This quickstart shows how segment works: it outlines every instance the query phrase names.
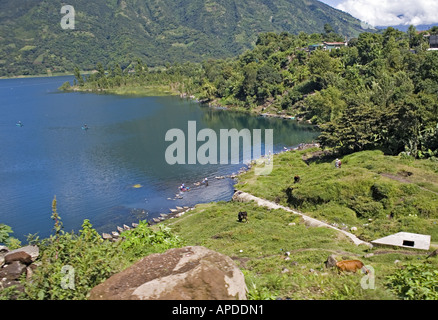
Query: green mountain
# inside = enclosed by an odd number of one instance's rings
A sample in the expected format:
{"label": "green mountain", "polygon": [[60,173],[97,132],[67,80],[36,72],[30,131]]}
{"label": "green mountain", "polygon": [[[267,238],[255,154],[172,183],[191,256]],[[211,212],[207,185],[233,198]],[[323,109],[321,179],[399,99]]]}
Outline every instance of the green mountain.
{"label": "green mountain", "polygon": [[234,56],[252,47],[260,32],[280,32],[285,31],[296,34],[302,31],[308,33],[324,33],[324,27],[328,22],[335,32],[350,37],[356,36],[362,31],[360,21],[347,14],[316,0],[186,0],[72,0],[67,2],[75,9],[74,30],[61,28],[61,20],[66,14],[61,12],[61,8],[67,3],[60,0],[0,0],[0,76],[46,73],[48,69],[54,72],[72,71],[76,65],[85,70],[94,69],[97,62],[105,64],[117,62],[124,67],[139,58],[150,66],[158,66],[181,61],[199,61],[209,58],[224,58]]}

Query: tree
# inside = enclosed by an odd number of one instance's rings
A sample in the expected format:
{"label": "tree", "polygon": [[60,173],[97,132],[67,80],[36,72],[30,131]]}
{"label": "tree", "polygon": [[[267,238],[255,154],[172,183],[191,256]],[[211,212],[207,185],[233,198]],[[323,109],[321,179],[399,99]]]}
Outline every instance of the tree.
{"label": "tree", "polygon": [[336,121],[342,114],[346,107],[346,104],[342,97],[343,96],[341,91],[335,87],[329,86],[328,88],[317,92],[313,95],[308,96],[305,101],[308,107],[310,115],[316,117],[315,122],[319,124]]}
{"label": "tree", "polygon": [[325,86],[325,82],[324,80],[328,72],[337,73],[340,71],[340,61],[337,59],[331,58],[329,53],[327,51],[317,50],[313,52],[309,60],[308,65],[309,71],[310,71],[315,82],[319,84],[323,89]]}
{"label": "tree", "polygon": [[335,32],[332,26],[328,23],[327,22],[324,26],[324,31],[326,35],[332,33],[334,33]]}
{"label": "tree", "polygon": [[257,81],[257,73],[256,64],[254,63],[250,63],[243,68],[243,72],[244,78],[241,87],[241,94],[244,96],[253,96],[255,93],[255,88]]}
{"label": "tree", "polygon": [[382,43],[383,39],[382,35],[371,33],[364,32],[366,33],[361,33],[358,39],[356,46],[358,48],[359,56],[361,64],[365,65],[381,57],[383,47]]}
{"label": "tree", "polygon": [[347,154],[365,150],[373,149],[380,146],[381,138],[380,130],[381,128],[381,118],[384,113],[380,110],[372,107],[372,105],[363,104],[359,105],[349,106],[336,121],[329,122],[321,126],[322,133],[318,140],[323,147],[332,147],[341,154]]}
{"label": "tree", "polygon": [[420,45],[422,40],[422,35],[417,33],[417,30],[415,26],[414,25],[410,25],[408,29],[407,33],[409,40],[409,44],[410,48],[414,48]]}
{"label": "tree", "polygon": [[75,80],[77,81],[78,85],[82,87],[83,85],[84,87],[85,82],[81,74],[80,75],[80,71],[78,67],[75,67],[74,72]]}

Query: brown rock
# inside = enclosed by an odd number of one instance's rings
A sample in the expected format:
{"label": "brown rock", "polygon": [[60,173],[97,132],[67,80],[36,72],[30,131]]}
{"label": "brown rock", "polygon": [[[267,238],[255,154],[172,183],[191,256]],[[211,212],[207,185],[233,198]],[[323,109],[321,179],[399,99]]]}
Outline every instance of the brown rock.
{"label": "brown rock", "polygon": [[33,262],[38,258],[39,254],[39,248],[36,246],[26,246],[24,247],[10,251],[8,254],[10,254],[18,252],[24,252],[31,256]]}
{"label": "brown rock", "polygon": [[103,283],[92,289],[90,293],[90,300],[217,300],[246,299],[247,290],[243,274],[229,257],[203,247],[196,246],[169,250],[163,254],[154,254],[146,257],[122,272],[113,276]]}
{"label": "brown rock", "polygon": [[21,263],[18,261],[13,261],[12,263],[5,266],[0,270],[0,279],[4,279],[5,278],[8,280],[18,280],[20,277],[22,273],[26,271],[26,265]]}
{"label": "brown rock", "polygon": [[10,264],[15,261],[18,261],[24,264],[28,265],[32,263],[32,257],[27,253],[23,251],[18,251],[20,252],[12,252],[5,255],[5,264]]}

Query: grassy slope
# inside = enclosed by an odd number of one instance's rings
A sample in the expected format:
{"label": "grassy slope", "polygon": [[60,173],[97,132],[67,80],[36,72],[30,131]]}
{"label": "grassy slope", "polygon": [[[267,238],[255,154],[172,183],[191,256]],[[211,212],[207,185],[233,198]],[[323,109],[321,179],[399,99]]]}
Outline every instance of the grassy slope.
{"label": "grassy slope", "polygon": [[[250,203],[219,202],[201,205],[181,218],[165,221],[176,233],[183,237],[188,245],[202,245],[232,257],[245,275],[251,298],[256,299],[284,298],[301,299],[397,299],[385,286],[386,278],[400,266],[393,261],[398,260],[404,263],[425,261],[425,252],[410,250],[411,254],[404,254],[408,250],[380,248],[370,249],[354,245],[338,232],[325,228],[308,228],[301,222],[300,218],[282,210],[269,211]],[[378,152],[366,152],[352,155],[343,159],[344,163],[342,170],[333,170],[331,162],[315,163],[308,166],[300,159],[305,152],[291,152],[276,156],[274,173],[269,177],[255,177],[252,171],[241,176],[239,188],[259,196],[286,203],[283,189],[288,186],[294,174],[300,174],[302,178],[302,194],[309,193],[309,198],[313,197],[312,188],[319,188],[315,193],[325,197],[337,194],[331,204],[332,210],[322,210],[320,206],[305,205],[300,208],[308,214],[340,223],[347,217],[359,228],[359,233],[365,236],[374,236],[398,228],[408,231],[430,231],[433,241],[437,241],[437,228],[432,225],[435,220],[420,217],[412,218],[411,224],[404,226],[398,222],[395,216],[388,225],[386,217],[376,218],[370,225],[377,224],[365,232],[366,227],[361,227],[362,218],[355,218],[352,210],[341,204],[343,197],[353,194],[365,193],[368,187],[374,179],[385,182],[398,190],[405,188],[419,191],[413,197],[420,197],[422,203],[434,202],[432,194],[425,192],[416,185],[422,185],[422,176],[428,176],[429,183],[426,187],[432,189],[436,187],[438,175],[436,164],[428,161],[418,161],[407,163],[401,159],[385,157]],[[372,290],[364,290],[361,286],[362,274],[337,275],[335,269],[325,269],[324,262],[330,254],[335,254],[338,259],[359,259],[374,268],[376,277],[376,288]],[[395,174],[404,168],[414,172],[411,184],[378,177],[380,172],[389,172]],[[237,213],[241,210],[247,210],[251,222],[247,224],[237,223]],[[427,259],[438,268],[438,258]],[[285,260],[285,251],[291,252],[290,260]],[[335,214],[344,209],[349,215]],[[373,257],[363,257],[369,253],[374,253]]]}
{"label": "grassy slope", "polygon": [[[273,173],[269,176],[256,177],[252,171],[240,177],[239,189],[270,200],[294,207],[316,218],[350,228],[354,226],[359,229],[357,234],[367,241],[393,233],[401,231],[432,234],[432,241],[438,242],[438,163],[428,160],[412,160],[386,156],[379,151],[367,151],[353,154],[341,159],[343,163],[341,170],[335,170],[334,159],[302,161],[312,156],[317,149],[305,151],[284,153],[275,159]],[[295,185],[292,178],[297,174],[301,177],[301,182]],[[286,190],[289,186],[292,190],[288,195]],[[392,215],[392,219],[387,218]]]}

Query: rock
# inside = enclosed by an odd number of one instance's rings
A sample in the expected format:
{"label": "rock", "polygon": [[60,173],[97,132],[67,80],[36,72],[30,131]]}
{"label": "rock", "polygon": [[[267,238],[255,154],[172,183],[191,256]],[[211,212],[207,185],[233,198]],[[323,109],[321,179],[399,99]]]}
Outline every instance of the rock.
{"label": "rock", "polygon": [[356,232],[358,230],[357,227],[353,227],[349,230],[352,232]]}
{"label": "rock", "polygon": [[283,268],[281,273],[283,274],[291,272],[288,270],[290,269],[285,268]]}
{"label": "rock", "polygon": [[12,263],[5,266],[0,270],[0,279],[4,279],[5,278],[8,280],[18,280],[22,273],[26,271],[26,265],[21,263],[18,261],[13,261]]}
{"label": "rock", "polygon": [[91,290],[89,300],[227,300],[238,299],[245,300],[247,291],[243,274],[229,257],[203,247],[195,246],[168,250],[165,254],[153,254],[146,257],[124,271],[113,276]]}
{"label": "rock", "polygon": [[15,261],[18,261],[22,263],[23,264],[28,265],[32,263],[32,257],[27,253],[23,251],[18,251],[20,252],[11,252],[5,255],[5,262],[6,264],[10,264]]}
{"label": "rock", "polygon": [[0,290],[8,288],[12,286],[21,287],[21,283],[19,281],[15,280],[9,280],[5,278],[1,279],[0,280]]}
{"label": "rock", "polygon": [[33,262],[38,258],[39,254],[39,250],[38,246],[26,246],[9,252],[8,254],[10,254],[18,252],[24,252],[31,256],[32,263]]}
{"label": "rock", "polygon": [[111,240],[113,239],[112,235],[111,235],[107,233],[103,233],[102,236],[103,239],[106,240]]}
{"label": "rock", "polygon": [[8,247],[1,245],[0,248],[0,253],[5,253],[9,252],[9,251]]}
{"label": "rock", "polygon": [[335,255],[330,255],[325,262],[325,263],[326,268],[331,268],[335,266],[336,266],[337,261]]}

